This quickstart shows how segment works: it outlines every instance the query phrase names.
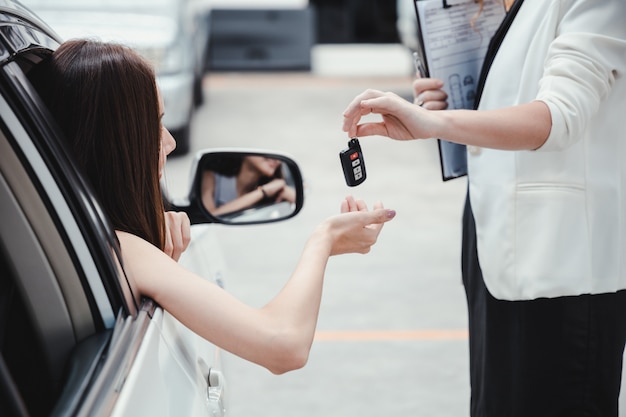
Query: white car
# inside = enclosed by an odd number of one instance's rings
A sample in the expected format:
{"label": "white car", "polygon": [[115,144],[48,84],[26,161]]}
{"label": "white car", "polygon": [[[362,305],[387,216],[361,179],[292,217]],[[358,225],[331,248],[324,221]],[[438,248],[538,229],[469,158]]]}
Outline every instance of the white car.
{"label": "white car", "polygon": [[[215,417],[224,416],[228,407],[224,394],[226,381],[220,349],[193,333],[151,300],[145,298],[138,306],[129,300],[130,286],[126,280],[115,234],[93,195],[61,144],[60,133],[29,79],[29,72],[53,52],[61,40],[47,25],[14,0],[0,0],[0,415],[24,417],[49,416],[162,416]],[[189,197],[175,204],[191,216],[194,241],[181,261],[207,279],[223,286],[225,273],[219,253],[220,246],[212,232],[210,222],[247,224],[279,221],[296,215],[303,205],[302,178],[295,162],[286,156],[257,151],[230,151],[200,151],[191,170],[195,175]],[[225,158],[241,158],[250,154],[280,159],[285,180],[295,189],[295,201],[287,207],[265,203],[228,218],[214,216],[205,209],[200,191],[205,171]]]}
{"label": "white car", "polygon": [[195,108],[202,103],[202,81],[208,37],[208,19],[200,0],[39,0],[27,0],[23,2],[60,35],[63,40],[88,37],[122,43],[132,47],[153,64],[165,106],[164,124],[177,140],[176,153],[185,154],[190,148],[190,126]]}

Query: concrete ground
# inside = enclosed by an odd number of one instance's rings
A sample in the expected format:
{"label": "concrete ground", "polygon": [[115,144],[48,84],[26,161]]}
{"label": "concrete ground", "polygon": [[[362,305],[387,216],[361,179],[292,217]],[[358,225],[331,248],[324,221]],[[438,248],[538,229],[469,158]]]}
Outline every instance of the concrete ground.
{"label": "concrete ground", "polygon": [[[378,199],[397,211],[397,218],[387,224],[370,254],[332,257],[327,268],[326,282],[318,325],[318,335],[305,368],[278,377],[259,367],[229,355],[226,368],[231,416],[345,417],[412,416],[460,417],[469,415],[468,357],[465,302],[460,275],[460,222],[466,184],[465,179],[441,182],[435,141],[396,142],[379,137],[361,138],[369,178],[364,184],[352,189],[345,186],[337,153],[346,146],[348,138],[341,130],[342,112],[355,95],[370,87],[410,96],[412,66],[409,53],[398,45],[318,46],[312,51],[313,67],[311,72],[285,73],[232,73],[210,74],[205,80],[206,103],[198,112],[193,125],[192,151],[209,147],[247,147],[271,149],[291,154],[300,165],[306,181],[305,207],[296,218],[277,224],[241,227],[214,226],[222,241],[229,272],[226,281],[228,290],[250,305],[261,306],[277,293],[292,271],[308,234],[322,219],[338,212],[341,199],[349,192],[371,204]],[[166,173],[170,194],[177,197],[186,193],[190,156],[171,158]]]}

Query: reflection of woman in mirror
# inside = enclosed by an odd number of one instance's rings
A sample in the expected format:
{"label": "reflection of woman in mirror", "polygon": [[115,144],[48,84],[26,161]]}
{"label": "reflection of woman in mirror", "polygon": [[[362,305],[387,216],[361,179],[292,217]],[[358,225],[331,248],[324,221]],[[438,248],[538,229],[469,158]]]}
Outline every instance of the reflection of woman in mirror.
{"label": "reflection of woman in mirror", "polygon": [[234,212],[258,205],[277,203],[284,201],[294,203],[296,198],[295,191],[284,179],[282,162],[278,159],[261,156],[247,156],[242,158],[241,157],[229,158],[221,163],[219,167],[211,167],[204,172],[203,176],[201,193],[204,206],[210,213],[217,215]]}

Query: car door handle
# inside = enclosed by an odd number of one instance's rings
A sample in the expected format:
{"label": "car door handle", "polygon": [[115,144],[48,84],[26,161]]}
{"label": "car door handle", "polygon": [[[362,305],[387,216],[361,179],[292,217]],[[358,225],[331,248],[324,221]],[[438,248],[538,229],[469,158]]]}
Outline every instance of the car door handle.
{"label": "car door handle", "polygon": [[218,417],[222,417],[226,415],[225,400],[225,378],[223,373],[214,369],[210,369],[207,380],[208,384],[207,389],[207,402],[213,416]]}

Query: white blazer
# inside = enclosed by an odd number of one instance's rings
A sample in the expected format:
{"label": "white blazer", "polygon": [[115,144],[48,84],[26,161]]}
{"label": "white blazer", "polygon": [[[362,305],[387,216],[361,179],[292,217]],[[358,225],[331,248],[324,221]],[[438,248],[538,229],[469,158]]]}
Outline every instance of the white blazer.
{"label": "white blazer", "polygon": [[552,129],[546,143],[537,151],[505,151],[468,148],[468,164],[470,199],[476,221],[478,255],[487,288],[496,298],[510,300],[610,292],[626,288],[626,23],[626,0],[525,0],[500,47],[485,84],[480,109],[494,109],[540,100],[548,104],[552,118]]}

